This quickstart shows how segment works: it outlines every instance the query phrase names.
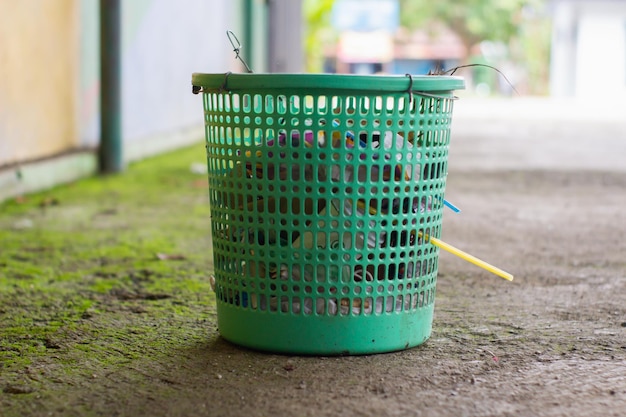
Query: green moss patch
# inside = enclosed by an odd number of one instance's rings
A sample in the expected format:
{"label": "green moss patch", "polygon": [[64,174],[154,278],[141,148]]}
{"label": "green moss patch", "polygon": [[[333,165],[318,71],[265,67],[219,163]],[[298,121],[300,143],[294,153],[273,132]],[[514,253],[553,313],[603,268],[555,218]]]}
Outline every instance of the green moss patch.
{"label": "green moss patch", "polygon": [[207,336],[209,328],[214,328],[214,298],[207,280],[212,270],[209,209],[206,177],[192,172],[190,165],[204,161],[204,145],[199,145],[133,164],[124,174],[87,179],[41,193],[7,201],[0,207],[0,406],[10,407],[22,401],[49,396],[51,392],[73,386],[79,381],[129,366],[136,359],[167,354],[168,347],[184,344]]}

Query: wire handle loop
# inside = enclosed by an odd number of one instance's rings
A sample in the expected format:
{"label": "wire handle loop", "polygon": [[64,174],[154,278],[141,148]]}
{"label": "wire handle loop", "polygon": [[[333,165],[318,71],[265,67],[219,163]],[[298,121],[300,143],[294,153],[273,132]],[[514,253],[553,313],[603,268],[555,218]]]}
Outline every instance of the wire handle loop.
{"label": "wire handle loop", "polygon": [[226,33],[236,55],[236,59],[238,59],[242,62],[246,69],[248,73],[253,73],[253,72],[245,61],[240,55],[240,51],[242,47],[241,43],[233,32],[227,29]]}

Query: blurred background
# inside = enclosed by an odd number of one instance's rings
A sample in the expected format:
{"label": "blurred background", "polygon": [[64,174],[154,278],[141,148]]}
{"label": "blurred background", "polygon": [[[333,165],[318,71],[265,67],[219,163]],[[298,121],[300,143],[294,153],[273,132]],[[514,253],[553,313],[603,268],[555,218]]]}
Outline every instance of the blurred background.
{"label": "blurred background", "polygon": [[[418,74],[436,73],[471,64],[484,64],[498,68],[506,77],[489,68],[473,66],[459,69],[455,74],[464,77],[468,87],[458,95],[477,105],[464,105],[459,117],[494,115],[502,119],[540,113],[558,123],[594,114],[601,123],[624,120],[623,98],[626,92],[626,0],[180,0],[0,0],[0,200],[92,175],[102,169],[98,155],[103,145],[101,92],[118,89],[120,106],[113,118],[119,120],[122,164],[203,140],[202,99],[190,93],[192,72],[220,73],[246,70],[233,49],[240,47],[240,56],[256,72],[318,72],[368,74]],[[108,85],[101,77],[101,59],[110,59],[111,52],[119,57],[120,85]],[[107,31],[119,34],[120,44],[101,42],[103,14],[118,6],[118,19],[107,20]],[[237,35],[233,45],[225,33],[229,30]],[[503,101],[526,105],[501,106]]]}

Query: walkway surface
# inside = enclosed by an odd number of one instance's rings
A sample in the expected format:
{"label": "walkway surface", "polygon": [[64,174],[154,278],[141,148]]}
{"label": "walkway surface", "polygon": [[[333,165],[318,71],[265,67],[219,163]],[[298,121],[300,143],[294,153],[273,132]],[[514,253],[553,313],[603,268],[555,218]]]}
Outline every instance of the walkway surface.
{"label": "walkway surface", "polygon": [[442,239],[515,275],[514,282],[505,281],[448,253],[440,254],[432,338],[410,350],[369,356],[307,357],[261,353],[233,346],[218,335],[214,298],[207,284],[212,262],[205,178],[189,171],[190,162],[203,162],[203,148],[134,166],[122,177],[88,182],[44,194],[0,212],[0,235],[11,243],[9,256],[0,255],[0,329],[0,390],[0,414],[4,416],[347,416],[569,416],[623,416],[626,404],[626,119],[625,105],[598,100],[584,103],[525,98],[486,100],[463,98],[455,106],[446,197],[462,209],[460,215],[445,211]]}
{"label": "walkway surface", "polygon": [[450,163],[450,169],[457,170],[471,169],[485,171],[518,169],[567,170],[577,171],[598,170],[626,171],[626,101],[586,100],[536,98],[488,99],[462,98],[455,103]]}

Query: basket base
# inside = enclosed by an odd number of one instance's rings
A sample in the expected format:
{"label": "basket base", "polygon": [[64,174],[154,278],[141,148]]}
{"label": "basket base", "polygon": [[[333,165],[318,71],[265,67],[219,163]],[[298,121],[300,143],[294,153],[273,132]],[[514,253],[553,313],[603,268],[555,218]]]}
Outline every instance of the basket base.
{"label": "basket base", "polygon": [[431,336],[434,303],[414,311],[407,311],[359,316],[322,316],[314,315],[308,316],[256,311],[218,302],[217,310],[219,333],[228,341],[248,348],[277,353],[312,355],[357,355],[389,352],[407,349],[422,344]]}

